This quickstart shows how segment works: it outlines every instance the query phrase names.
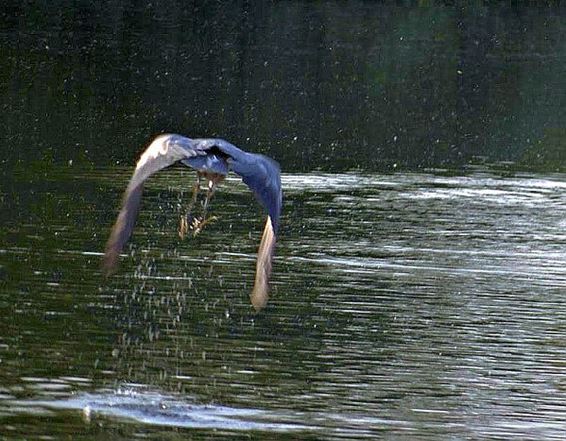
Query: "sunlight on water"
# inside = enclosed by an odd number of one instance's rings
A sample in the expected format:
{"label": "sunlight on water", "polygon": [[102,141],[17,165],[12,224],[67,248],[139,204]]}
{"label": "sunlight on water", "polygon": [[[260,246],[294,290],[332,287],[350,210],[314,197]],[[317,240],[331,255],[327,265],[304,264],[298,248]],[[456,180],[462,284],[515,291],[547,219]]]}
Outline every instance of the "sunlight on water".
{"label": "sunlight on water", "polygon": [[113,391],[104,391],[97,393],[88,393],[75,396],[65,399],[44,401],[40,400],[16,401],[10,402],[12,409],[24,410],[35,414],[60,410],[72,410],[79,411],[88,424],[94,421],[97,417],[102,416],[133,420],[143,424],[184,428],[226,429],[242,431],[252,430],[277,432],[307,430],[304,426],[276,422],[270,423],[266,412],[250,408],[240,409],[216,405],[203,405],[193,404],[175,397],[163,395],[153,391],[149,391],[140,386],[132,385]]}

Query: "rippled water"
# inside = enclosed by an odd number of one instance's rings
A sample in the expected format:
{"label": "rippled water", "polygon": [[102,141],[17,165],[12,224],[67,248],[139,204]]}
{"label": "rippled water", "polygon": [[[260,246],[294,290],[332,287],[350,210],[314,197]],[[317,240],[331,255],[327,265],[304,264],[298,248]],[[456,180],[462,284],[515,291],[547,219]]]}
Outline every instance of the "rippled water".
{"label": "rippled water", "polygon": [[189,197],[193,174],[176,169],[159,175],[149,183],[134,238],[117,275],[105,281],[99,272],[100,255],[130,170],[69,168],[21,173],[5,179],[0,193],[0,432],[5,439],[55,437],[128,439],[134,436],[228,440],[244,434],[263,439],[335,439],[352,439],[399,436],[404,438],[563,439],[566,423],[566,184],[564,175],[503,175],[479,169],[458,177],[437,173],[283,175],[285,211],[273,278],[273,294],[267,309],[255,315],[248,299],[264,214],[237,179],[228,180],[214,198],[211,211],[220,218],[196,238],[182,241],[177,236],[178,216]]}

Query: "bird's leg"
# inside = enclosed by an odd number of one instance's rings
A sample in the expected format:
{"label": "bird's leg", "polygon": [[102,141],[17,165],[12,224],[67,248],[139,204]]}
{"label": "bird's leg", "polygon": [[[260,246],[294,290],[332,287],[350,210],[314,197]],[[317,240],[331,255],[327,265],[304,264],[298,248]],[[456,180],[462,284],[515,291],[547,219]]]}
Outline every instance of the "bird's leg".
{"label": "bird's leg", "polygon": [[195,219],[193,223],[194,230],[193,235],[195,236],[199,234],[209,222],[216,220],[217,218],[216,216],[212,216],[207,219],[206,217],[208,205],[211,199],[215,192],[216,188],[216,182],[214,178],[208,180],[208,189],[207,193],[206,198],[203,204],[203,210],[202,215],[200,219]]}
{"label": "bird's leg", "polygon": [[197,200],[200,187],[200,181],[201,173],[197,171],[197,179],[193,187],[193,191],[191,201],[184,215],[181,216],[179,228],[178,232],[181,239],[184,239],[189,229],[193,222],[189,222],[189,217],[192,217],[191,213]]}
{"label": "bird's leg", "polygon": [[213,195],[216,189],[216,183],[211,178],[208,182],[208,189],[206,198],[203,205],[203,214],[202,216],[203,222],[206,218],[206,214],[209,202]]}

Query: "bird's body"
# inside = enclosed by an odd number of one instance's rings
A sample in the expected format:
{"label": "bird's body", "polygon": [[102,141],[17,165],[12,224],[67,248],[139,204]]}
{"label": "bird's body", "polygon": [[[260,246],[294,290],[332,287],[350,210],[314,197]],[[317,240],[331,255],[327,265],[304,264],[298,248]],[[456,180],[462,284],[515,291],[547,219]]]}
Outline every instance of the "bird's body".
{"label": "bird's body", "polygon": [[[247,184],[267,211],[268,215],[258,254],[255,283],[251,296],[252,305],[258,310],[264,306],[268,297],[268,284],[271,271],[271,262],[277,235],[282,204],[282,196],[279,167],[276,162],[262,155],[246,152],[222,139],[192,139],[176,134],[159,135],[141,155],[124,195],[122,207],[107,244],[103,264],[106,273],[112,272],[117,265],[119,254],[132,233],[140,202],[145,180],[158,171],[179,162],[197,171],[197,184],[194,191],[198,191],[201,176],[209,180],[209,190],[204,206],[204,212],[216,186],[231,170],[242,177],[243,182]],[[205,216],[199,225],[198,232],[206,222]],[[197,198],[194,194],[193,203]]]}

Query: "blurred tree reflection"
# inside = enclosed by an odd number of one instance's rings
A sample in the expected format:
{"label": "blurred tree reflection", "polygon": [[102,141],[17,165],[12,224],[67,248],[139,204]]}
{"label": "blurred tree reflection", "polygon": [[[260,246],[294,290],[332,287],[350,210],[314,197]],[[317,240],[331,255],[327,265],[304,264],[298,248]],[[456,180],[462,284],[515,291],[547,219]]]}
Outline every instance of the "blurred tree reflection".
{"label": "blurred tree reflection", "polygon": [[168,130],[195,136],[221,136],[247,148],[263,151],[279,159],[286,170],[364,168],[457,166],[481,157],[489,161],[515,161],[536,156],[547,158],[540,165],[547,170],[565,169],[563,155],[549,153],[563,142],[566,101],[563,60],[566,53],[566,11],[558,6],[520,7],[504,2],[446,2],[422,1],[402,7],[391,3],[355,2],[346,4],[331,2],[256,3],[186,2],[60,2],[6,3],[0,8],[4,31],[0,37],[3,118],[0,123],[9,151],[4,161],[52,160],[57,161],[82,160],[99,165],[119,160],[129,163],[153,134]]}

